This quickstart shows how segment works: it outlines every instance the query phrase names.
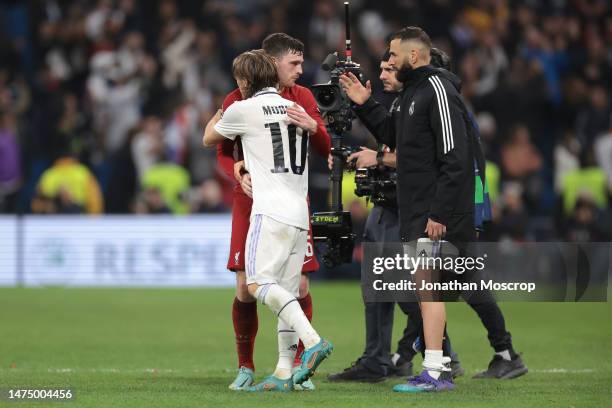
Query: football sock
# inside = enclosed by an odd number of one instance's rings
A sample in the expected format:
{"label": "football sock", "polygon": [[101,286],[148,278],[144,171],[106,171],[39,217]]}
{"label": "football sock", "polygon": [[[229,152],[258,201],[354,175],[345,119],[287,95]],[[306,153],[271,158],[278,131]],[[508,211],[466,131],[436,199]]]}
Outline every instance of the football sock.
{"label": "football sock", "polygon": [[258,287],[255,293],[258,300],[267,306],[296,331],[299,337],[303,342],[306,349],[310,348],[319,343],[320,337],[311,325],[299,305],[297,299],[286,290],[277,284],[267,284]]}
{"label": "football sock", "polygon": [[444,370],[443,359],[443,350],[425,350],[425,357],[423,361],[423,367],[429,374],[433,379],[438,379]]}
{"label": "football sock", "polygon": [[238,357],[238,366],[241,367],[243,366],[255,370],[253,359],[253,353],[255,340],[258,329],[258,323],[257,306],[256,302],[242,302],[235,297],[232,308],[232,317],[235,335],[235,339]]}
{"label": "football sock", "polygon": [[512,359],[509,349],[508,351],[507,349],[500,352],[496,352],[495,354],[501,356],[504,360],[511,361]]}
{"label": "football sock", "polygon": [[283,379],[287,379],[291,377],[292,364],[294,359],[297,346],[298,338],[297,334],[286,322],[279,318],[278,321],[278,344],[279,356],[277,365],[273,375],[278,378]]}
{"label": "football sock", "polygon": [[[309,292],[305,297],[298,299],[300,305],[309,322],[312,322],[313,309],[312,304],[312,298]],[[294,365],[298,365],[301,364],[301,356],[304,349],[303,341],[299,340],[298,347],[295,356]]]}

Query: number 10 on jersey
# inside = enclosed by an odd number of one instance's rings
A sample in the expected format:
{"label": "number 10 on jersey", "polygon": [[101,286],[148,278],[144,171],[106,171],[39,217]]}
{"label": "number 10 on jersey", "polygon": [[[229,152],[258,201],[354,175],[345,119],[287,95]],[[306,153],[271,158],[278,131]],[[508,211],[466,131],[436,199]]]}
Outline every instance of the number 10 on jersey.
{"label": "number 10 on jersey", "polygon": [[[292,124],[288,124],[287,129],[290,156],[289,160],[292,172],[298,175],[303,174],[306,164],[308,145],[308,132],[302,130],[301,145],[301,149],[300,165],[296,165],[297,127]],[[281,129],[279,122],[264,124],[270,131],[272,141],[274,168],[270,170],[273,173],[286,173],[290,170],[285,167],[285,161],[283,141]]]}

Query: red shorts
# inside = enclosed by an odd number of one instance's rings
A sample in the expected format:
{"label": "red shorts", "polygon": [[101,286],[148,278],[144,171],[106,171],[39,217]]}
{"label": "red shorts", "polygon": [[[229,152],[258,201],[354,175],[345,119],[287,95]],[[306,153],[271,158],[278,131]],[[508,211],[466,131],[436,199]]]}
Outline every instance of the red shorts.
{"label": "red shorts", "polygon": [[[233,196],[232,213],[232,229],[230,251],[227,268],[232,271],[245,271],[245,266],[244,255],[247,236],[249,227],[252,204],[252,199],[243,193],[235,192]],[[306,253],[302,270],[302,273],[308,273],[313,272],[319,269],[319,264],[314,252],[314,244],[312,238],[312,228],[309,224],[309,229]]]}

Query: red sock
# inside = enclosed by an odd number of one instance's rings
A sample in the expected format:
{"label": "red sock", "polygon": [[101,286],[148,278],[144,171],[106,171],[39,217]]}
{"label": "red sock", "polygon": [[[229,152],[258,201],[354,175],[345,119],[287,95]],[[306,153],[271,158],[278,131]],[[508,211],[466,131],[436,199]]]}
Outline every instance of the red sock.
{"label": "red sock", "polygon": [[[304,313],[310,322],[312,320],[313,311],[312,304],[312,300],[311,296],[309,292],[304,298],[298,299],[298,301]],[[294,361],[294,365],[299,365],[301,362],[301,356],[304,350],[304,346],[301,340],[299,342]]]}
{"label": "red sock", "polygon": [[238,359],[238,366],[241,367],[243,366],[255,370],[253,359],[253,353],[256,335],[258,330],[257,302],[244,303],[235,298],[232,307],[232,315]]}

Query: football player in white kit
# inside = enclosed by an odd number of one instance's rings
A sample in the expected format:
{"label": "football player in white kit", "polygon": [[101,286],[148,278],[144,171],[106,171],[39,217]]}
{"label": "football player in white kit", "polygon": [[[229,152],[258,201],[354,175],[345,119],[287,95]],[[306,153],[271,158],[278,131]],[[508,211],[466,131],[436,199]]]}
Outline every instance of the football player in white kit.
{"label": "football player in white kit", "polygon": [[[297,300],[301,271],[307,243],[308,219],[307,191],[308,187],[307,155],[308,151],[308,133],[297,126],[287,114],[287,109],[302,109],[290,101],[281,97],[277,91],[278,79],[274,60],[261,50],[247,51],[234,59],[232,70],[244,99],[231,105],[222,115],[219,111],[207,124],[203,140],[204,146],[213,146],[227,138],[234,140],[238,135],[242,144],[246,169],[251,174],[253,197],[253,203],[249,230],[246,245],[246,273],[249,293],[271,309],[278,317],[278,334],[279,358],[275,372],[254,386],[248,391],[292,391],[294,384],[300,384],[313,375],[317,367],[333,350],[332,344],[318,335],[304,314]],[[300,367],[291,375],[292,365],[299,337],[305,346]]]}

